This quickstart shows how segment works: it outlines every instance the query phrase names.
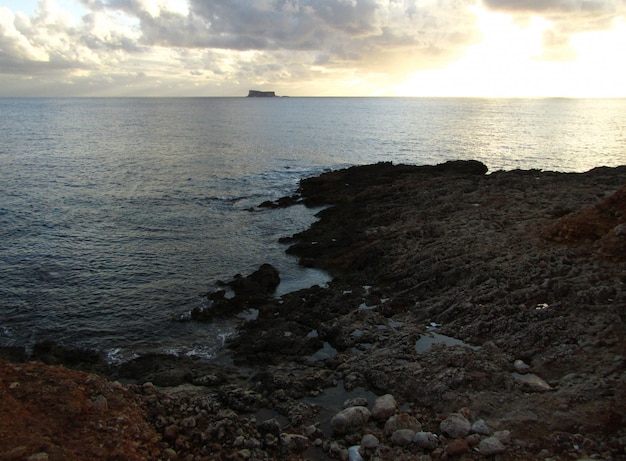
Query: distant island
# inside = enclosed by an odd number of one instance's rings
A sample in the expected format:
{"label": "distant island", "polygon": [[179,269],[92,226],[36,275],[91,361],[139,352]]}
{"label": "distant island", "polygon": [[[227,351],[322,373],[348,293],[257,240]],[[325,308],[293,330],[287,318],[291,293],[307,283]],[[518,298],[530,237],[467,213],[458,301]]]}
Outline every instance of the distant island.
{"label": "distant island", "polygon": [[246,97],[276,97],[276,95],[274,91],[267,91],[249,90],[248,96]]}

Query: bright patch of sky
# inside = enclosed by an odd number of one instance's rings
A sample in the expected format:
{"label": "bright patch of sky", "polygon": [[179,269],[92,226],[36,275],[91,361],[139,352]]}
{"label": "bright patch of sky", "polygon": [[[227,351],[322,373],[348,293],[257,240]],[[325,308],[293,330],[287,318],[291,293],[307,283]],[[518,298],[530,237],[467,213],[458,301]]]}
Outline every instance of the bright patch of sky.
{"label": "bright patch of sky", "polygon": [[622,59],[626,48],[626,0],[597,0],[585,3],[574,0],[359,0],[36,0],[0,0],[0,95],[77,95],[225,96],[246,94],[249,88],[268,89],[284,95],[366,96],[371,95],[465,96],[626,96],[626,60]]}

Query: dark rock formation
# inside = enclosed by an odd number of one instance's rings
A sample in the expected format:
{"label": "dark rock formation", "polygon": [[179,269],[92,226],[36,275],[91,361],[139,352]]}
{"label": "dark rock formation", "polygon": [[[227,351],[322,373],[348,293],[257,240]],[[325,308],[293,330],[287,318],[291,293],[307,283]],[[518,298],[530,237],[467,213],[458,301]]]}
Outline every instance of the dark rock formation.
{"label": "dark rock formation", "polygon": [[236,275],[233,280],[223,284],[231,288],[236,296],[227,298],[225,290],[219,290],[208,294],[207,297],[211,302],[211,306],[205,309],[195,308],[191,313],[191,319],[199,321],[211,321],[216,317],[225,317],[235,315],[248,308],[257,308],[270,300],[271,296],[275,291],[280,282],[279,272],[270,264],[262,264],[258,270],[246,277],[240,275]]}
{"label": "dark rock formation", "polygon": [[246,97],[276,97],[276,95],[274,91],[267,91],[249,90],[248,96]]}

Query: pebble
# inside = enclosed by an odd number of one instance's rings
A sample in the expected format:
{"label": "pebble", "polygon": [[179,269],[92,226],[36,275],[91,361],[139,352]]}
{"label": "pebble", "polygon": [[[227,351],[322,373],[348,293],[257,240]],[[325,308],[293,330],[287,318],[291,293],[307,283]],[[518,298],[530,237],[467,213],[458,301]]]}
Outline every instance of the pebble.
{"label": "pebble", "polygon": [[388,436],[392,434],[396,431],[400,429],[409,429],[415,432],[419,432],[423,429],[420,423],[415,417],[405,413],[402,414],[391,416],[385,423],[383,431],[386,436]]}
{"label": "pebble", "polygon": [[374,403],[371,414],[374,419],[379,420],[384,420],[388,418],[394,414],[397,407],[397,403],[394,397],[390,394],[386,394],[382,396],[377,398]]}
{"label": "pebble", "polygon": [[506,430],[501,430],[503,431],[497,431],[492,435],[503,443],[509,443],[511,440],[511,435],[510,431]]}
{"label": "pebble", "polygon": [[348,457],[349,461],[364,461],[363,457],[362,456],[359,451],[359,446],[352,446],[348,448]]}
{"label": "pebble", "polygon": [[281,425],[276,418],[272,418],[264,421],[258,424],[258,429],[260,433],[265,434],[272,434],[276,435],[280,434],[281,429]]}
{"label": "pebble", "polygon": [[308,439],[304,436],[297,434],[284,433],[280,435],[281,444],[289,450],[295,452],[303,452],[309,447],[309,443]]}
{"label": "pebble", "polygon": [[358,406],[347,408],[341,411],[334,416],[331,421],[331,426],[334,432],[338,434],[347,434],[355,432],[364,426],[369,421],[371,414],[369,410],[366,407]]}
{"label": "pebble", "polygon": [[465,439],[455,439],[450,442],[446,446],[445,450],[448,455],[453,456],[459,455],[467,452],[471,449],[468,443]]}
{"label": "pebble", "polygon": [[488,425],[483,419],[477,419],[471,426],[470,431],[477,434],[486,435],[491,435],[493,432],[491,428]]}
{"label": "pebble", "polygon": [[514,361],[514,368],[519,371],[522,372],[526,371],[530,369],[530,366],[523,361],[519,359],[518,359]]}
{"label": "pebble", "polygon": [[463,438],[470,432],[471,426],[470,422],[464,416],[459,413],[452,413],[444,420],[440,423],[440,427],[441,431],[450,436],[454,438]]}
{"label": "pebble", "polygon": [[362,437],[361,442],[361,446],[367,449],[372,449],[377,447],[380,443],[379,439],[375,436],[372,434],[366,434]]}
{"label": "pebble", "polygon": [[108,408],[108,402],[105,396],[101,395],[99,395],[93,399],[93,406],[95,410],[100,411],[106,411]]}
{"label": "pebble", "polygon": [[484,439],[480,442],[478,447],[481,454],[487,456],[495,455],[496,454],[503,453],[506,449],[503,443],[496,437],[492,436],[493,437],[488,437]]}
{"label": "pebble", "polygon": [[363,397],[359,397],[355,398],[349,399],[343,403],[343,407],[344,409],[349,407],[358,406],[362,406],[367,407],[369,403],[367,399]]}
{"label": "pebble", "polygon": [[438,447],[439,443],[439,439],[438,439],[437,435],[431,432],[418,432],[413,436],[413,441],[417,446],[426,450],[433,450]]}
{"label": "pebble", "polygon": [[399,446],[407,446],[411,444],[415,435],[415,431],[408,429],[399,429],[394,432],[391,436],[391,444]]}

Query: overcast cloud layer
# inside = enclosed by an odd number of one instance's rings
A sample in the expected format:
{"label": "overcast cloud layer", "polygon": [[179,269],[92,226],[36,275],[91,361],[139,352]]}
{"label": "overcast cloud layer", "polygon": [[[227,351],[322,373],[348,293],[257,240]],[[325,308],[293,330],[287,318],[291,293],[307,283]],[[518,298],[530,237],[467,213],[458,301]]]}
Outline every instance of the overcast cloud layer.
{"label": "overcast cloud layer", "polygon": [[[479,0],[190,0],[185,8],[184,2],[137,0],[79,0],[85,12],[81,17],[71,16],[51,0],[41,0],[35,14],[28,16],[0,7],[0,84],[5,95],[240,95],[250,88],[273,89],[285,94],[302,94],[302,87],[323,95],[326,86],[339,81],[347,88],[354,84],[366,92],[368,84],[374,92],[378,81],[401,81],[410,73],[422,69],[435,69],[457,59],[467,47],[477,43],[481,38],[474,7],[482,5]],[[572,58],[569,42],[571,36],[579,32],[609,29],[626,14],[626,0],[483,0],[484,8],[512,15],[521,23],[539,15],[554,25],[544,36],[542,59],[559,60]]]}

